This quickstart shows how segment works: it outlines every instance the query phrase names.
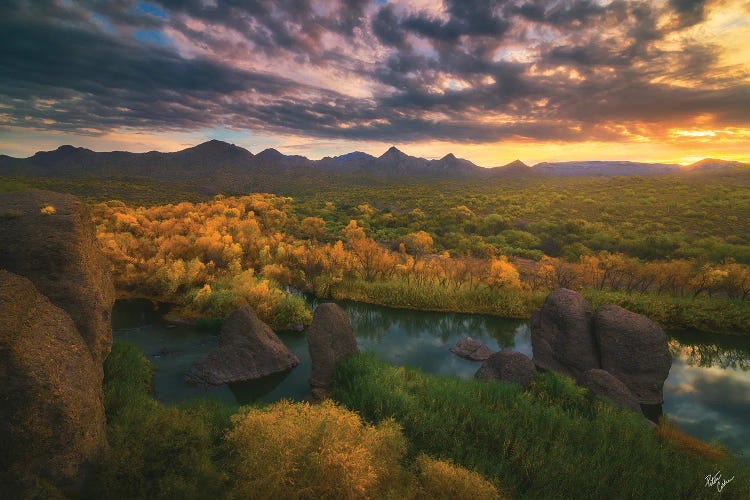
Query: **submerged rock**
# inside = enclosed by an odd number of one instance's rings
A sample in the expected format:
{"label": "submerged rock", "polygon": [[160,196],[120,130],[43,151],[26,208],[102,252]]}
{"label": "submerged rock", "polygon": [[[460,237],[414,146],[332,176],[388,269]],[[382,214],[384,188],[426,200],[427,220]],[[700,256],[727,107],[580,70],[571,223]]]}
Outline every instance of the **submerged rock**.
{"label": "submerged rock", "polygon": [[506,350],[502,350],[493,354],[484,362],[475,375],[476,378],[486,380],[494,380],[503,382],[519,384],[526,389],[531,383],[536,370],[534,363],[525,355],[516,351]]}
{"label": "submerged rock", "polygon": [[470,337],[466,337],[457,342],[453,347],[449,348],[451,352],[461,357],[474,361],[485,361],[495,352],[480,342]]}
{"label": "submerged rock", "polygon": [[568,375],[578,376],[589,369],[601,367],[592,328],[593,309],[590,303],[577,292],[561,287],[549,294],[541,308],[533,313],[531,320],[531,336],[534,362],[540,369],[556,371]]}
{"label": "submerged rock", "polygon": [[592,369],[584,373],[578,381],[579,385],[588,389],[597,397],[607,400],[615,405],[641,413],[641,409],[636,397],[623,382],[607,371],[600,369]]}
{"label": "submerged rock", "polygon": [[325,303],[320,305],[315,309],[312,323],[307,330],[308,347],[312,362],[312,367],[310,383],[313,388],[326,388],[330,385],[336,368],[349,357],[359,352],[356,340],[349,317],[338,305],[331,303]]}
{"label": "submerged rock", "polygon": [[248,305],[238,309],[225,320],[222,326],[219,347],[206,357],[193,364],[186,376],[187,381],[200,384],[215,385],[252,380],[288,370],[299,364],[299,359],[284,344],[268,326],[258,318],[255,312]]}
{"label": "submerged rock", "polygon": [[[15,192],[0,193],[0,213],[13,215],[0,218],[0,267],[25,277],[56,306],[61,308],[69,314],[87,345],[99,372],[97,380],[102,383],[102,364],[111,348],[112,336],[110,316],[115,295],[109,264],[101,253],[87,207],[73,195],[37,190]],[[43,213],[41,209],[48,206],[52,208]]]}
{"label": "submerged rock", "polygon": [[600,308],[594,319],[594,325],[601,358],[601,367],[623,382],[636,397],[641,404],[659,404],[663,402],[663,386],[671,367],[671,357],[668,347],[666,334],[660,327],[646,316],[629,311],[617,305],[607,305]]}
{"label": "submerged rock", "polygon": [[40,293],[30,280],[0,269],[0,444],[0,490],[7,494],[23,490],[37,475],[59,486],[75,486],[84,481],[89,465],[96,463],[106,448],[105,417],[100,373],[102,368],[92,357],[87,344],[80,334],[71,316]]}

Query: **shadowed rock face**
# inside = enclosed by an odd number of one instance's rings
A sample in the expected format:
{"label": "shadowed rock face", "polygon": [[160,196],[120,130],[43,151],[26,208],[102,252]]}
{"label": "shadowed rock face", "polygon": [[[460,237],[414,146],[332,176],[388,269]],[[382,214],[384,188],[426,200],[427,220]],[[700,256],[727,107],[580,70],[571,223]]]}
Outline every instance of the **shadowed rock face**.
{"label": "shadowed rock face", "polygon": [[584,373],[578,381],[579,385],[588,389],[596,396],[609,401],[618,406],[630,409],[640,414],[641,409],[637,399],[624,383],[608,372],[601,369],[593,369]]}
{"label": "shadowed rock face", "polygon": [[542,369],[555,371],[569,375],[578,376],[589,369],[601,367],[592,328],[593,308],[579,293],[568,289],[560,288],[549,294],[541,308],[533,313],[531,321],[531,336],[534,362]]}
{"label": "shadowed rock face", "polygon": [[668,349],[666,334],[659,326],[647,317],[627,310],[616,305],[606,305],[599,309],[594,319],[594,325],[601,356],[602,369],[607,371],[623,382],[638,399],[641,404],[659,404],[663,402],[663,384],[669,373],[671,366],[671,356]]}
{"label": "shadowed rock face", "polygon": [[[69,314],[87,345],[99,372],[97,382],[102,382],[102,364],[111,348],[112,337],[110,316],[115,295],[109,264],[101,253],[86,206],[74,196],[46,191],[32,190],[18,192],[0,193],[0,267],[29,279],[40,292]],[[55,212],[49,215],[40,214],[40,209],[48,205],[54,207]]]}
{"label": "shadowed rock face", "polygon": [[42,295],[28,279],[0,269],[0,444],[0,492],[23,491],[35,474],[59,485],[75,485],[84,479],[87,466],[97,461],[106,448],[105,415],[102,401],[101,366],[91,358],[88,344],[82,338],[69,314]]}
{"label": "shadowed rock face", "polygon": [[299,364],[299,359],[293,354],[267,325],[259,319],[254,311],[248,305],[236,310],[224,321],[218,349],[193,365],[186,376],[186,380],[193,383],[215,385],[252,380],[293,368]]}
{"label": "shadowed rock face", "polygon": [[530,385],[536,370],[534,363],[525,355],[521,353],[509,350],[502,350],[491,355],[482,365],[475,375],[477,379],[493,380],[510,383],[516,383],[526,388]]}
{"label": "shadowed rock face", "polygon": [[451,352],[461,357],[474,361],[485,361],[493,354],[492,350],[480,342],[470,337],[467,337],[462,339],[449,349]]}
{"label": "shadowed rock face", "polygon": [[312,364],[310,383],[313,388],[327,388],[331,382],[336,368],[349,357],[359,352],[351,323],[349,317],[338,305],[331,303],[326,303],[318,306],[315,310],[312,323],[307,331],[308,348],[311,356]]}

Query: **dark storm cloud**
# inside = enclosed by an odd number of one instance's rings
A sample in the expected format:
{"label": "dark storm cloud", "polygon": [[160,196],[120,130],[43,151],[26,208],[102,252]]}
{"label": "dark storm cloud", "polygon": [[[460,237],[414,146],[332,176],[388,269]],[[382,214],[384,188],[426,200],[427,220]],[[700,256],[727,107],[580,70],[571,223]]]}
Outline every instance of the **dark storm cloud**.
{"label": "dark storm cloud", "polygon": [[410,16],[402,21],[401,28],[405,29],[430,38],[447,41],[454,40],[463,35],[474,36],[488,36],[501,37],[509,27],[509,22],[502,16],[501,7],[505,5],[505,1],[480,0],[476,1],[449,0],[447,8],[449,18],[446,22],[421,15]]}
{"label": "dark storm cloud", "polygon": [[679,15],[685,23],[694,24],[701,21],[704,16],[705,8],[707,1],[705,0],[670,0],[670,4]]}
{"label": "dark storm cloud", "polygon": [[593,1],[585,0],[566,0],[555,2],[551,2],[544,0],[536,0],[523,3],[519,6],[510,6],[509,11],[520,15],[530,21],[564,27],[568,27],[574,24],[584,24],[606,13],[621,10],[624,6],[624,2],[614,2],[606,8]]}
{"label": "dark storm cloud", "polygon": [[[605,5],[590,0],[526,1],[446,1],[443,12],[407,9],[360,0],[321,3],[310,0],[185,1],[163,0],[150,2],[89,0],[78,2],[8,2],[0,19],[0,125],[99,133],[124,127],[154,130],[190,130],[218,126],[321,137],[399,141],[434,139],[486,142],[518,137],[542,140],[618,139],[614,123],[675,121],[708,113],[728,124],[746,124],[750,118],[750,87],[733,76],[717,77],[719,48],[693,41],[672,52],[654,45],[672,32],[703,18],[707,8],[704,2],[676,0],[660,11],[647,2],[615,1]],[[366,97],[326,83],[326,75],[363,82],[375,89]],[[678,24],[657,22],[673,12],[681,20]],[[669,82],[687,80],[696,85],[669,86]],[[289,68],[299,68],[303,76],[289,77]],[[324,75],[313,84],[307,76]],[[497,115],[503,120],[482,120]]]}

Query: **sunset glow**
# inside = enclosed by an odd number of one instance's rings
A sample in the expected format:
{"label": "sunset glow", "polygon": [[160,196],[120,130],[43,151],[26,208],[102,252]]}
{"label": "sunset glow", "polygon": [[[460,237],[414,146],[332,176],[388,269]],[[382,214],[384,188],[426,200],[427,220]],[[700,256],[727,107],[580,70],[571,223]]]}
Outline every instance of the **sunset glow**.
{"label": "sunset glow", "polygon": [[111,3],[62,1],[5,3],[0,23],[0,153],[23,157],[67,143],[99,150],[174,151],[214,138],[235,143],[256,152],[269,147],[314,158],[360,150],[379,155],[393,143],[408,153],[433,158],[452,152],[484,166],[500,165],[519,158],[528,163],[559,160],[606,159],[684,163],[707,157],[749,161],[750,129],[750,7],[746,1],[661,0],[657,2],[560,0],[553,2],[526,0],[485,2],[468,8],[465,1],[264,1],[235,7],[223,2],[124,1]]}

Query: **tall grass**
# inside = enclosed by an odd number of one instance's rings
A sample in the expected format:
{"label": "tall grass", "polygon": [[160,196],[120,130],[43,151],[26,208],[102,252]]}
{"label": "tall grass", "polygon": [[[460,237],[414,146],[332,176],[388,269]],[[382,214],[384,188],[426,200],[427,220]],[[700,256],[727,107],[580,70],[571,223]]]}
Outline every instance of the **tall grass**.
{"label": "tall grass", "polygon": [[[346,280],[335,285],[331,291],[332,298],[350,300],[399,308],[448,312],[488,314],[510,318],[524,319],[529,318],[534,310],[541,306],[547,293],[543,291],[535,292],[510,288],[496,289],[481,285],[476,286],[462,285],[454,287],[443,287],[430,284],[418,284],[399,278],[384,281]],[[694,329],[702,331],[740,335],[750,334],[750,307],[747,302],[721,297],[677,297],[654,293],[600,291],[587,290],[582,293],[592,302],[595,308],[613,303],[650,317],[667,329],[676,330]]]}
{"label": "tall grass", "polygon": [[592,399],[570,380],[551,374],[538,374],[529,390],[525,392],[519,386],[428,375],[415,370],[392,367],[370,355],[357,355],[340,367],[334,380],[333,394],[336,399],[374,423],[391,417],[401,424],[410,443],[410,454],[425,453],[457,463],[502,484],[517,496],[527,498],[715,498],[717,490],[705,487],[705,477],[720,470],[725,477],[736,477],[724,490],[724,498],[750,498],[750,471],[746,465],[726,454],[698,455],[687,453],[655,430],[644,418]]}
{"label": "tall grass", "polygon": [[450,312],[489,314],[511,318],[528,318],[533,311],[541,305],[546,294],[542,292],[538,293],[525,292],[509,289],[494,289],[484,285],[475,286],[463,285],[455,287],[444,287],[411,283],[403,279],[393,279],[386,281],[347,280],[336,285],[332,290],[332,296],[337,299],[345,299],[381,305],[408,309]]}
{"label": "tall grass", "polygon": [[104,396],[107,419],[107,435],[110,446],[106,459],[100,464],[93,479],[87,487],[86,497],[119,499],[146,498],[215,498],[226,493],[226,482],[220,466],[223,451],[222,440],[224,429],[228,427],[231,408],[199,401],[184,407],[164,406],[149,395],[153,368],[136,345],[116,342],[105,364]]}
{"label": "tall grass", "polygon": [[630,310],[644,314],[667,328],[676,330],[693,329],[709,332],[742,335],[750,334],[750,302],[722,297],[681,297],[652,293],[634,293],[590,290],[583,293],[596,308],[605,304],[614,303]]}

